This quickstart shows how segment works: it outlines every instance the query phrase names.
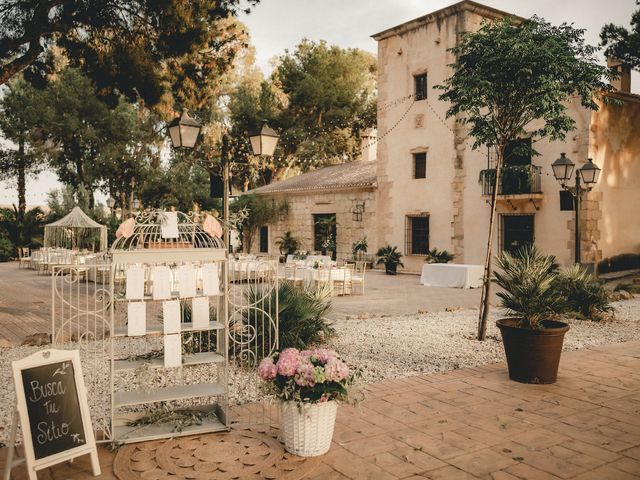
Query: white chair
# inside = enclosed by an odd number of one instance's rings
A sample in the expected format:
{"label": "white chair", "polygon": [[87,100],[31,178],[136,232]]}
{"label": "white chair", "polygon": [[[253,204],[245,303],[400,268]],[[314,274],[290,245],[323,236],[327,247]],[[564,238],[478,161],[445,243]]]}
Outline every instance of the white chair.
{"label": "white chair", "polygon": [[355,295],[355,290],[359,287],[361,296],[365,294],[365,284],[366,262],[356,262],[354,272],[351,280],[353,288],[353,292]]}
{"label": "white chair", "polygon": [[30,250],[27,246],[22,248],[18,248],[19,262],[19,268],[27,268],[31,263],[31,259]]}

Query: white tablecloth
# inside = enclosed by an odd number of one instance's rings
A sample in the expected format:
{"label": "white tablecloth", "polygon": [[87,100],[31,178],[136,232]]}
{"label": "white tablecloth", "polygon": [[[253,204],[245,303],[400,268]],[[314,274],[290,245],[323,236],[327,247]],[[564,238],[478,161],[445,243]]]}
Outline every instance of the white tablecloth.
{"label": "white tablecloth", "polygon": [[[322,264],[329,265],[332,263],[331,257],[327,255],[308,255],[302,262],[306,265],[312,266],[316,261]],[[287,255],[286,262],[289,263],[294,263],[299,260],[295,260],[295,255]]]}
{"label": "white tablecloth", "polygon": [[464,288],[479,288],[482,284],[484,267],[480,265],[450,264],[423,264],[422,273],[420,283],[426,286]]}

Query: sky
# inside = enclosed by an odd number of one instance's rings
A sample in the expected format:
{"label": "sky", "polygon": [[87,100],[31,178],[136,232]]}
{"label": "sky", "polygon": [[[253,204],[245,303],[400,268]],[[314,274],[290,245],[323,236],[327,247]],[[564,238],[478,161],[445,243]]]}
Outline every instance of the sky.
{"label": "sky", "polygon": [[[376,53],[376,44],[371,35],[455,3],[451,0],[263,0],[247,15],[241,14],[240,19],[248,26],[252,43],[256,49],[256,62],[268,74],[271,70],[271,59],[284,53],[285,49],[293,50],[301,39],[320,40],[346,48],[357,48]],[[535,14],[554,24],[565,22],[573,23],[576,27],[586,29],[586,41],[593,45],[598,44],[600,28],[606,23],[615,23],[628,27],[632,12],[637,8],[634,0],[481,0],[480,3],[524,17],[529,17]],[[44,204],[47,192],[59,186],[54,173],[48,172],[27,181],[27,203],[31,205]],[[0,185],[0,204],[18,203],[14,184],[5,182]],[[640,76],[634,72],[632,79],[632,91],[640,94]],[[98,194],[97,199],[102,202],[104,197]]]}

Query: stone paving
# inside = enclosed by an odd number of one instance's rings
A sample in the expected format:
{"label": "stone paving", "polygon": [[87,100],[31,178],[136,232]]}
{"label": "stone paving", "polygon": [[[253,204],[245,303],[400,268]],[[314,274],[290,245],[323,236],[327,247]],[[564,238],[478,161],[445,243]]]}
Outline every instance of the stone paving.
{"label": "stone paving", "polygon": [[[371,384],[366,387],[366,399],[356,407],[340,406],[332,449],[325,456],[308,461],[289,456],[278,449],[271,462],[245,478],[305,478],[317,480],[360,479],[412,479],[452,480],[465,479],[505,480],[528,479],[623,480],[640,478],[640,341],[563,353],[558,382],[553,385],[527,385],[508,381],[505,364],[499,364]],[[146,451],[157,449],[159,444],[153,443],[147,447],[122,449],[117,456],[100,448],[104,479],[185,478],[244,478],[232,463],[224,467],[229,473],[195,474],[177,470],[175,476],[159,468]],[[188,469],[203,461],[199,468],[206,468],[207,461],[222,463],[232,458],[249,463],[235,445],[231,449],[237,454],[223,459],[188,443],[172,445],[172,463]],[[75,479],[90,478],[85,460],[69,465],[56,466],[38,475],[40,479]],[[258,449],[273,443],[274,433],[264,431],[245,435]],[[224,441],[224,433],[193,440],[203,444]],[[13,479],[26,479],[23,469],[18,469]],[[253,452],[267,458],[271,450]],[[0,468],[6,453],[6,448],[0,451]],[[113,473],[113,462],[119,465],[118,476]]]}
{"label": "stone paving", "polygon": [[[468,308],[478,306],[480,298],[480,290],[425,287],[419,284],[419,275],[405,275],[389,276],[379,271],[371,271],[366,273],[366,286],[365,295],[355,295],[333,298],[333,307],[329,315],[330,319],[343,319],[349,317],[416,314],[424,311],[432,312],[443,311],[447,308]],[[0,263],[0,337],[18,345],[29,335],[40,333],[51,333],[51,277],[47,275],[37,275],[35,271],[26,269],[19,269],[17,262]]]}

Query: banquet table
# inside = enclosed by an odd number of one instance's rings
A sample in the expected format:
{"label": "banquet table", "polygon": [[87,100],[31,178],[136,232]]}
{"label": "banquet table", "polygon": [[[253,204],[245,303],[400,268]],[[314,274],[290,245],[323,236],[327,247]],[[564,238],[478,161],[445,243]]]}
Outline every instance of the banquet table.
{"label": "banquet table", "polygon": [[482,284],[484,267],[482,265],[460,264],[423,264],[420,282],[424,286],[463,288],[479,288]]}
{"label": "banquet table", "polygon": [[[328,265],[332,263],[331,257],[327,255],[307,255],[305,259],[301,261],[306,265],[313,265],[316,261],[321,264]],[[298,261],[295,255],[289,254],[286,259],[286,263],[294,263]]]}

